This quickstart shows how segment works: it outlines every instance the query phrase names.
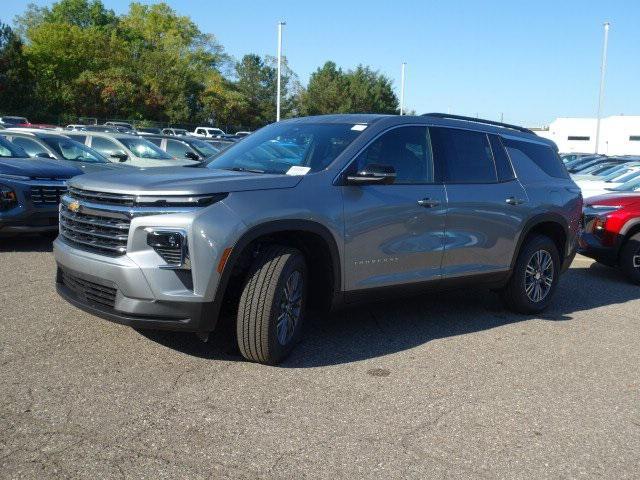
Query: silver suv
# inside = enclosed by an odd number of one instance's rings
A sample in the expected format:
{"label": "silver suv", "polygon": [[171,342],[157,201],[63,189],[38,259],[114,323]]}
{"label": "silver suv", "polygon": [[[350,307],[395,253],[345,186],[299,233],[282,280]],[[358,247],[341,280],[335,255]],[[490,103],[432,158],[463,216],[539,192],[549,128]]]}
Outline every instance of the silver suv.
{"label": "silver suv", "polygon": [[53,246],[58,267],[57,289],[64,298],[93,314],[138,328],[192,331],[206,339],[215,328],[223,303],[236,311],[237,343],[244,358],[273,365],[286,357],[300,337],[307,307],[326,308],[392,293],[413,293],[422,289],[481,284],[499,292],[508,306],[519,313],[541,312],[551,300],[561,273],[568,268],[574,256],[582,204],[580,192],[567,173],[553,143],[519,127],[463,117],[429,114],[422,116],[338,115],[301,118],[268,125],[197,168],[162,168],[148,172],[88,174],[72,180],[60,210],[60,234]]}

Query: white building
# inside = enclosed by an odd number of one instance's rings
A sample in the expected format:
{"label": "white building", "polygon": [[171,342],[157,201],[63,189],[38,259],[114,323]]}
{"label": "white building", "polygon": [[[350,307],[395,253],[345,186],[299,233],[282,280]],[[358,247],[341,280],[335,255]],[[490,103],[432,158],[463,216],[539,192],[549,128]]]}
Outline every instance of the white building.
{"label": "white building", "polygon": [[[552,122],[548,128],[538,129],[533,129],[537,135],[553,140],[557,145],[561,153],[577,152],[582,153],[595,153],[596,118],[573,118],[561,117]],[[640,155],[640,116],[631,116],[620,115],[602,118],[600,126],[600,139],[597,153],[609,155]]]}

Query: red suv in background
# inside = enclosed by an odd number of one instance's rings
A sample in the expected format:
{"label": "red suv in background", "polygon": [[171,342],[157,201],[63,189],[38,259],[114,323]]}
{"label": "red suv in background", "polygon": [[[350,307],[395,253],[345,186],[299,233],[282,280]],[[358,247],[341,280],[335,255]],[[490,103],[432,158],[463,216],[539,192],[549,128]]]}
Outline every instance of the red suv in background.
{"label": "red suv in background", "polygon": [[580,253],[606,265],[620,267],[633,282],[640,283],[640,192],[620,192],[589,198],[585,200],[583,220],[583,231],[579,241]]}

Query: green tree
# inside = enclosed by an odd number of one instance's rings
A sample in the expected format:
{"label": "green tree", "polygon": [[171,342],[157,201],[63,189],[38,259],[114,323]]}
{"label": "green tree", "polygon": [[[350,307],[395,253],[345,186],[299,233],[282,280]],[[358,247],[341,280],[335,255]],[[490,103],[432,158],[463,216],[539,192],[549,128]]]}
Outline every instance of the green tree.
{"label": "green tree", "polygon": [[30,108],[33,92],[33,80],[28,63],[23,53],[23,45],[21,40],[8,25],[0,23],[0,113],[9,114],[19,114],[30,115],[35,111]]}
{"label": "green tree", "polygon": [[338,68],[334,62],[327,61],[324,65],[311,74],[308,86],[300,95],[300,110],[303,115],[315,115],[329,113],[337,113],[344,112],[345,94],[348,90],[348,81],[342,70]]}
{"label": "green tree", "polygon": [[300,95],[300,110],[302,114],[308,115],[338,113],[397,113],[398,107],[398,100],[393,90],[391,81],[384,75],[365,66],[360,65],[355,69],[345,73],[333,62],[329,61],[311,75],[308,86]]}

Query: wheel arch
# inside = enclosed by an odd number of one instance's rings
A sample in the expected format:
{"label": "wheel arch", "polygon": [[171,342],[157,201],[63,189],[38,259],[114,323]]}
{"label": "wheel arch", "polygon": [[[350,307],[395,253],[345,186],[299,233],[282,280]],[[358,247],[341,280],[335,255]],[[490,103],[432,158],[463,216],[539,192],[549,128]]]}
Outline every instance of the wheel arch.
{"label": "wheel arch", "polygon": [[569,245],[570,236],[569,227],[566,219],[557,213],[548,212],[539,214],[531,218],[526,222],[518,239],[511,262],[511,269],[513,269],[526,239],[532,235],[537,233],[545,235],[551,238],[557,246],[560,257],[561,265],[570,253],[566,250]]}
{"label": "wheel arch", "polygon": [[[311,290],[318,292],[318,297],[324,297],[311,305],[329,308],[339,297],[342,287],[340,251],[335,237],[327,227],[313,220],[292,219],[290,220],[275,220],[256,225],[245,232],[235,243],[221,273],[212,305],[212,314],[211,330],[215,325],[215,320],[220,314],[223,304],[232,299],[238,278],[248,267],[253,258],[254,249],[265,243],[279,243],[298,248],[305,256],[309,269]],[[320,277],[323,281],[319,282]]]}

